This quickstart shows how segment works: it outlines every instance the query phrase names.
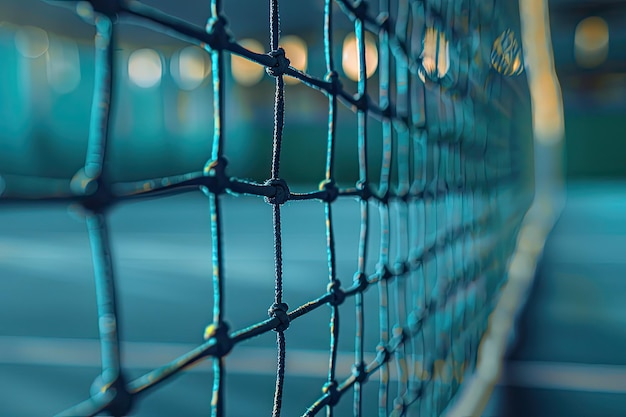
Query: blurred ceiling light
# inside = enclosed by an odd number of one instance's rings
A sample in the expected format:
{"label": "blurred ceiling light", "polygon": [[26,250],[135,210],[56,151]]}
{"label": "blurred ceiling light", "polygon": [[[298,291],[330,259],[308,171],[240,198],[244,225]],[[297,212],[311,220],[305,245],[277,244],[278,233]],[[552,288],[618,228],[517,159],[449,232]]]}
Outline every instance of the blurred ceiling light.
{"label": "blurred ceiling light", "polygon": [[[291,66],[303,72],[307,70],[308,56],[307,57],[308,52],[306,42],[300,37],[293,35],[290,35],[282,37],[281,36],[280,45],[285,51],[287,57],[290,61]],[[285,82],[289,84],[297,84],[299,80],[292,77],[285,77]]]}
{"label": "blurred ceiling light", "polygon": [[606,59],[608,55],[609,43],[609,31],[607,22],[601,17],[594,16],[583,19],[578,25],[575,30],[575,59],[579,66],[588,68],[595,67],[603,63]]}
{"label": "blurred ceiling light", "polygon": [[77,88],[80,82],[81,78],[80,64],[78,46],[74,41],[69,39],[61,41],[53,38],[51,39],[49,48],[46,54],[46,69],[48,82],[53,90],[59,94],[65,94],[69,93]]}
{"label": "blurred ceiling light", "polygon": [[447,73],[450,67],[449,48],[449,43],[444,33],[436,28],[430,27],[425,30],[423,42],[423,49],[420,57],[422,61],[418,71],[419,78],[425,83],[426,78],[432,81],[436,81],[444,77]]}
{"label": "blurred ceiling light", "polygon": [[44,54],[48,50],[49,44],[48,34],[43,29],[31,26],[23,26],[15,34],[15,45],[20,54],[28,58],[37,58]]}
{"label": "blurred ceiling light", "polygon": [[184,90],[190,91],[199,87],[210,73],[211,67],[209,58],[205,51],[198,47],[194,46],[187,46],[176,53],[172,58],[170,65],[170,71],[173,77],[180,88]]}
{"label": "blurred ceiling light", "polygon": [[[244,86],[251,86],[257,84],[263,77],[265,70],[263,66],[237,55],[231,55],[231,69],[233,77],[238,83]],[[264,53],[264,49],[261,43],[253,39],[243,39],[239,41],[240,45],[249,50],[256,53]]]}
{"label": "blurred ceiling light", "polygon": [[[344,73],[351,79],[358,82],[359,74],[359,63],[358,46],[355,34],[350,32],[343,41],[342,64]],[[375,73],[378,65],[378,53],[374,36],[367,32],[365,34],[365,53],[366,77],[369,78]]]}
{"label": "blurred ceiling light", "polygon": [[146,48],[134,51],[129,57],[128,70],[129,78],[133,83],[142,88],[151,88],[159,85],[162,77],[162,63],[160,55],[156,51]]}

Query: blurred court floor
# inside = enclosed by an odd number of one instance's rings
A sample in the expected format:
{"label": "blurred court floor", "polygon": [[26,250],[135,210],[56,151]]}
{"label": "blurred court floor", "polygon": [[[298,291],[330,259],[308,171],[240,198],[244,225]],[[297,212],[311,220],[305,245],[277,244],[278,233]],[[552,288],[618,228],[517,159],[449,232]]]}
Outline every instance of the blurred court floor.
{"label": "blurred court floor", "polygon": [[[88,397],[91,383],[98,374],[100,364],[95,293],[89,243],[84,222],[68,214],[64,206],[39,206],[0,209],[0,416],[23,417],[50,416]],[[113,209],[108,218],[117,283],[123,363],[130,380],[170,361],[203,343],[204,328],[212,321],[211,243],[209,201],[201,192],[123,204]],[[274,269],[272,227],[272,207],[259,197],[225,197],[222,206],[225,266],[225,318],[234,331],[268,318],[267,311],[274,299]],[[328,281],[324,204],[315,201],[288,203],[283,208],[284,298],[291,310],[325,293]],[[301,415],[320,396],[327,377],[330,308],[324,306],[292,322],[286,334],[288,352],[284,406],[284,416]],[[276,335],[271,332],[238,345],[226,360],[226,404],[228,416],[271,415],[276,367]],[[200,416],[209,414],[212,384],[210,361],[145,394],[133,412],[134,417]],[[344,282],[351,282],[356,267],[359,232],[360,210],[357,200],[342,200],[335,202],[334,219],[337,224],[337,271]],[[355,326],[354,302],[351,298],[342,305],[338,378],[346,378],[351,372]],[[365,318],[371,326],[365,331],[368,361],[372,359],[378,342],[378,292],[368,291],[365,298],[370,307]],[[366,387],[366,402],[375,411],[377,382]],[[352,402],[343,401],[337,412],[349,416]],[[377,243],[381,236],[373,227],[370,238]],[[367,269],[373,270],[377,257],[372,256]]]}
{"label": "blurred court floor", "polygon": [[514,417],[531,416],[541,417],[626,416],[626,182],[579,182],[569,185],[565,209],[546,245],[546,251],[521,322],[518,342],[512,351],[494,401],[488,414]]}
{"label": "blurred court floor", "polygon": [[[546,246],[546,252],[520,327],[518,340],[486,416],[625,416],[626,408],[626,183],[591,182],[570,184],[566,208]],[[88,240],[84,224],[68,215],[65,207],[0,211],[0,416],[48,416],[86,398],[100,367],[95,300]],[[123,205],[112,212],[110,227],[118,282],[124,362],[133,378],[201,343],[204,326],[211,321],[212,304],[209,209],[207,200],[200,193]],[[224,223],[226,267],[226,317],[235,330],[265,318],[273,297],[273,258],[271,207],[258,198],[243,197],[224,201]],[[285,298],[291,309],[325,292],[327,280],[323,205],[317,202],[290,203],[284,208]],[[322,308],[293,322],[286,334],[288,350],[284,416],[300,415],[321,393],[328,369],[329,309]],[[273,333],[242,344],[227,359],[227,415],[235,416],[270,415],[276,362]],[[212,375],[208,366],[201,366],[146,394],[133,413],[137,416],[208,415]],[[352,278],[358,241],[358,202],[341,200],[336,206],[338,273],[343,280]],[[354,305],[347,301],[342,307],[339,378],[349,375],[354,331]],[[365,333],[371,356],[377,343],[377,311],[374,307],[365,318],[374,328]],[[375,415],[377,382],[367,385],[366,403]],[[350,401],[342,401],[337,415],[351,415]],[[377,306],[377,291],[367,291],[366,304]],[[372,230],[371,241],[378,242],[380,232]]]}

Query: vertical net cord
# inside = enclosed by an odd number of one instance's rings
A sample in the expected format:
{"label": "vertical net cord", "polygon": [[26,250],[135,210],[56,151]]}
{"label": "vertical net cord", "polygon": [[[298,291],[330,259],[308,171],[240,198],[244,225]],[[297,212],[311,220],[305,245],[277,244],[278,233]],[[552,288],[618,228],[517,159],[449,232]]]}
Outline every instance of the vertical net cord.
{"label": "vertical net cord", "polygon": [[[446,352],[445,393],[452,392],[453,387],[454,375],[456,366],[454,362],[454,349],[456,345],[454,335],[458,333],[454,327],[454,317],[456,294],[451,288],[457,287],[458,276],[455,263],[454,252],[457,243],[456,241],[446,247],[446,267],[449,281],[446,289],[448,300],[446,307],[446,328],[444,329],[447,338],[446,347]],[[446,189],[455,190],[456,180],[455,165],[454,165],[457,143],[453,142],[449,144],[446,162]],[[456,203],[455,192],[449,194],[446,206],[447,211],[446,216],[448,225],[450,229],[450,233],[457,228],[454,214],[456,207]],[[442,404],[442,411],[446,405]]]}
{"label": "vertical net cord", "polygon": [[101,378],[102,390],[116,383],[121,377],[120,351],[115,282],[105,216],[101,213],[92,213],[86,216],[86,223],[91,247],[94,270],[98,317],[98,326],[100,339],[102,368]]}
{"label": "vertical net cord", "polygon": [[[222,250],[221,227],[221,213],[219,196],[211,192],[208,196],[210,204],[211,228],[212,252],[212,274],[214,303],[213,310],[213,325],[214,332],[224,325],[222,317],[224,312],[223,307]],[[214,417],[220,417],[224,415],[224,401],[225,369],[223,356],[217,356],[213,358],[213,384],[211,406],[211,415]]]}
{"label": "vertical net cord", "polygon": [[[397,216],[396,231],[398,253],[395,268],[397,272],[400,268],[402,272],[396,279],[396,308],[397,326],[394,330],[394,336],[405,336],[409,330],[407,326],[407,282],[411,273],[407,276],[409,268],[410,253],[409,252],[411,227],[408,208],[408,197],[410,185],[409,168],[410,161],[409,134],[408,125],[396,130],[397,144],[397,168],[398,180],[397,193],[402,199],[398,201],[396,207]],[[397,397],[394,406],[394,412],[400,416],[404,411],[404,407],[409,395],[407,357],[407,343],[403,343],[402,347],[395,354],[398,377]],[[407,61],[403,59],[396,59],[396,111],[402,114],[408,114],[409,110],[408,86],[409,76]],[[397,7],[397,18],[395,34],[400,42],[406,43],[408,38],[409,8],[408,0],[399,0]],[[409,347],[413,346],[412,339]]]}
{"label": "vertical net cord", "polygon": [[[460,286],[467,287],[466,276],[466,270],[464,262],[465,257],[464,255],[466,236],[463,224],[464,196],[461,194],[456,196],[455,205],[455,223],[462,232],[463,236],[457,244],[455,248],[454,258],[455,262],[455,274]],[[466,330],[463,324],[463,314],[466,304],[466,290],[462,295],[456,294],[457,300],[455,304],[453,320],[453,331],[462,336]],[[452,347],[452,359],[455,366],[456,373],[453,379],[453,384],[452,388],[456,393],[462,381],[464,370],[464,360],[457,350],[462,349],[461,343]],[[461,161],[461,147],[459,143],[456,148],[455,157],[455,168],[456,172],[455,179],[455,183],[459,185],[460,189],[464,189],[462,175],[463,169]]]}
{"label": "vertical net cord", "polygon": [[435,142],[431,151],[431,155],[433,159],[433,164],[429,179],[430,183],[430,196],[426,201],[426,216],[429,234],[427,238],[427,244],[430,249],[430,253],[425,263],[426,290],[429,308],[427,332],[426,336],[427,340],[427,348],[426,352],[429,378],[427,387],[429,400],[428,408],[430,415],[436,415],[436,401],[437,377],[435,374],[435,365],[438,346],[436,338],[438,321],[438,303],[439,299],[438,294],[438,257],[437,249],[435,245],[437,240],[437,230],[439,219],[438,212],[437,177],[439,154],[439,143]]}
{"label": "vertical net cord", "polygon": [[[87,216],[86,220],[93,257],[98,311],[101,346],[103,384],[109,384],[116,380],[120,374],[119,351],[119,344],[117,328],[117,317],[115,297],[115,289],[112,264],[106,232],[106,222],[102,213],[96,212]],[[96,70],[93,102],[85,170],[89,178],[101,177],[105,154],[112,88],[113,54],[113,26],[109,18],[100,14],[96,19],[96,39],[95,66]]]}
{"label": "vertical net cord", "polygon": [[[436,342],[435,359],[433,370],[435,379],[435,409],[438,416],[441,411],[441,400],[445,387],[445,362],[448,339],[446,339],[446,314],[447,308],[450,304],[446,297],[449,280],[449,273],[446,262],[446,257],[449,244],[446,240],[445,236],[452,231],[452,226],[447,221],[448,202],[450,193],[446,191],[442,196],[442,190],[447,190],[447,157],[449,150],[449,142],[440,141],[439,148],[438,165],[436,175],[437,179],[437,204],[436,208],[437,224],[437,230],[444,230],[443,236],[438,236],[438,244],[439,248],[436,252],[436,267],[437,273],[436,296],[437,309],[435,315],[436,330],[435,337]],[[440,86],[442,101],[446,90]],[[443,42],[438,42],[440,48]],[[442,10],[443,15],[445,20],[445,14]]]}
{"label": "vertical net cord", "polygon": [[[463,295],[464,310],[462,316],[461,324],[464,332],[468,335],[469,342],[472,343],[473,325],[473,318],[475,314],[476,303],[475,292],[475,286],[471,283],[472,279],[475,275],[475,258],[474,223],[470,220],[475,217],[474,204],[474,191],[471,185],[472,176],[474,172],[473,166],[464,159],[462,160],[464,176],[461,184],[463,188],[464,192],[462,196],[462,218],[463,230],[465,238],[462,252],[463,256],[464,281],[469,288]],[[467,101],[468,108],[465,112],[468,124],[475,119],[475,107],[471,101]],[[467,368],[471,367],[471,357],[470,348],[463,351],[463,362]],[[474,19],[475,13],[470,9],[468,19]]]}
{"label": "vertical net cord", "polygon": [[[326,186],[334,186],[334,154],[336,130],[337,111],[336,107],[337,103],[336,93],[334,89],[329,96],[327,152],[326,158],[325,181]],[[330,339],[328,379],[326,386],[327,390],[336,390],[336,374],[339,334],[339,312],[338,301],[330,304],[331,309],[330,326]],[[327,247],[329,288],[340,285],[340,281],[337,281],[336,272],[335,242],[332,212],[332,202],[330,198],[325,204],[325,216]],[[325,0],[324,13],[324,47],[327,77],[332,83],[335,79],[333,53],[333,37],[332,0]],[[329,402],[327,409],[327,417],[333,417],[333,403]]]}
{"label": "vertical net cord", "polygon": [[[423,200],[417,197],[424,189],[425,166],[424,159],[424,139],[425,133],[423,128],[416,128],[421,120],[419,113],[420,104],[419,100],[420,94],[423,90],[423,84],[416,82],[414,77],[407,77],[409,83],[407,87],[411,100],[407,103],[410,116],[409,122],[414,127],[409,137],[413,157],[411,165],[413,180],[410,186],[411,203],[410,220],[411,239],[410,240],[411,252],[409,256],[411,264],[415,264],[410,273],[411,295],[411,300],[414,311],[412,331],[416,332],[415,336],[411,338],[411,370],[410,387],[415,396],[417,409],[421,410],[424,393],[424,350],[425,346],[424,329],[425,298],[423,284],[423,255],[424,236],[424,211]],[[412,21],[410,39],[420,39],[420,13],[423,9],[423,4],[411,2],[409,11]],[[418,55],[421,48],[421,41],[411,43],[408,49],[414,59]]]}
{"label": "vertical net cord", "polygon": [[[440,400],[443,388],[443,361],[445,344],[441,339],[444,335],[443,329],[444,325],[444,311],[446,303],[445,296],[445,291],[447,279],[444,262],[445,258],[444,250],[446,245],[445,244],[440,248],[436,249],[435,252],[434,297],[436,308],[434,315],[435,331],[434,336],[433,365],[434,391],[433,406],[435,415],[440,415]],[[449,230],[449,226],[446,222],[445,214],[448,192],[441,196],[440,191],[444,188],[445,174],[445,166],[446,144],[440,141],[437,147],[439,151],[436,159],[437,163],[435,172],[436,184],[434,192],[436,197],[436,201],[434,208],[436,231],[441,230],[445,231]],[[441,96],[443,97],[443,87],[438,86]],[[440,236],[435,235],[437,245],[440,241]],[[440,41],[437,45],[438,50],[440,48]]]}
{"label": "vertical net cord", "polygon": [[[425,399],[424,410],[425,415],[435,415],[434,405],[435,399],[434,357],[436,350],[435,332],[436,328],[436,314],[433,309],[435,299],[436,269],[436,252],[434,251],[425,257],[423,264],[424,276],[424,288],[427,311],[424,328],[424,356],[425,374],[424,395]],[[424,208],[425,228],[425,248],[432,248],[436,240],[437,226],[437,212],[436,208],[437,182],[438,144],[435,135],[435,140],[431,142],[428,134],[425,138],[425,157],[428,162],[426,166]],[[424,8],[424,14],[428,19],[432,20],[431,4],[425,1]],[[436,88],[427,78],[424,82],[425,95],[427,90]],[[425,20],[426,24],[426,31],[434,26],[432,21]],[[425,130],[429,132],[435,127],[426,125]],[[433,56],[437,56],[435,50]],[[429,46],[424,44],[425,49]]]}
{"label": "vertical net cord", "polygon": [[[284,120],[284,81],[282,73],[276,76],[276,84],[274,110],[274,119],[273,142],[271,174],[272,180],[279,180],[280,158]],[[282,265],[282,243],[281,220],[280,204],[276,201],[273,205],[273,223],[275,270],[275,293],[274,306],[282,305],[283,288]],[[276,379],[272,417],[279,417],[281,412],[285,369],[285,338],[283,329],[277,328],[277,364]],[[270,0],[270,16],[269,20],[270,40],[270,47],[272,52],[278,52],[280,35],[280,21],[278,0]]]}
{"label": "vertical net cord", "polygon": [[[104,204],[96,205],[88,210],[85,218],[92,254],[97,302],[98,322],[101,350],[102,371],[98,385],[93,386],[101,392],[108,391],[109,387],[116,386],[107,407],[112,416],[124,415],[130,407],[130,398],[126,392],[124,385],[120,360],[119,332],[114,271],[108,236]],[[108,140],[113,84],[115,37],[114,25],[108,16],[97,14],[95,21],[96,26],[95,47],[95,69],[94,92],[92,104],[88,143],[84,172],[85,177],[80,187],[84,193],[101,192],[106,190],[88,190],[89,182],[95,180],[98,188],[108,186],[102,180]],[[120,404],[125,393],[127,404]]]}
{"label": "vertical net cord", "polygon": [[[390,233],[389,226],[390,217],[388,196],[390,192],[390,175],[392,159],[392,137],[391,122],[387,116],[382,120],[382,156],[379,189],[379,195],[384,198],[379,204],[379,211],[381,231],[379,263],[378,268],[379,279],[378,283],[379,295],[379,326],[380,344],[379,349],[386,349],[389,343],[389,290],[388,286],[390,277],[389,262]],[[389,36],[387,31],[379,30],[379,105],[385,111],[389,109],[390,103],[389,97],[390,69]],[[378,414],[382,417],[388,416],[389,387],[389,366],[387,360],[381,365],[380,376]],[[379,0],[379,8],[383,18],[388,18],[390,10],[388,0]]]}
{"label": "vertical net cord", "polygon": [[[217,330],[224,326],[223,273],[222,226],[220,202],[220,197],[215,192],[205,189],[205,193],[209,197],[211,223],[212,259],[213,303],[213,329]],[[214,118],[214,127],[211,160],[209,164],[223,164],[222,156],[224,151],[224,125],[225,121],[224,108],[225,99],[224,84],[224,62],[223,51],[220,47],[211,51],[213,98]],[[223,356],[213,357],[213,382],[211,404],[211,417],[221,417],[225,415],[224,406],[225,366]],[[222,0],[211,0],[211,18],[215,20],[219,19],[222,9]],[[225,169],[222,165],[216,169]]]}
{"label": "vertical net cord", "polygon": [[[360,108],[357,112],[357,141],[358,151],[359,181],[358,185],[364,193],[369,193],[369,188],[367,170],[367,111]],[[365,195],[361,195],[360,202],[360,229],[358,263],[358,271],[355,278],[361,282],[357,283],[362,286],[367,285],[365,271],[369,233],[368,223],[369,219],[368,201]],[[355,334],[355,365],[357,374],[365,372],[364,351],[364,302],[363,291],[359,291],[355,296],[356,329]],[[358,69],[357,94],[359,99],[366,96],[367,87],[364,29],[362,20],[357,18],[354,24],[357,43]],[[362,417],[362,404],[363,400],[362,389],[362,382],[358,379],[354,386],[354,398],[353,409],[355,417]]]}
{"label": "vertical net cord", "polygon": [[111,98],[112,92],[114,34],[113,24],[110,18],[104,15],[98,15],[95,22],[96,26],[95,49],[96,59],[95,68],[94,93],[92,104],[88,143],[84,170],[87,177],[91,179],[101,177],[107,145],[108,133],[110,121]]}

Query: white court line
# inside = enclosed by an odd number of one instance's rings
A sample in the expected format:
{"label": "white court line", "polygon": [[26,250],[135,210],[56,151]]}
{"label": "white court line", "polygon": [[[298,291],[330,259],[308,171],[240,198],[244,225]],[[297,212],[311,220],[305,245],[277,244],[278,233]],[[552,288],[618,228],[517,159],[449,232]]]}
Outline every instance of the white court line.
{"label": "white court line", "polygon": [[[626,394],[626,365],[613,365],[523,361],[507,362],[503,379],[499,385],[519,387]],[[46,338],[40,337],[0,336],[0,364],[51,366],[91,367],[100,368],[100,348],[98,339]],[[197,345],[181,343],[122,342],[123,363],[126,368],[147,370],[163,365],[196,347]],[[234,374],[274,376],[276,372],[276,349],[268,347],[254,347],[239,345],[227,357],[227,371]],[[287,349],[287,375],[304,377],[325,378],[328,372],[328,351],[296,349]],[[338,375],[348,376],[354,359],[354,352],[338,352]],[[211,361],[204,361],[199,365],[184,371],[211,373]],[[369,353],[367,359],[373,359],[374,353]]]}
{"label": "white court line", "polygon": [[508,362],[505,366],[504,377],[501,385],[521,387],[592,392],[600,392],[622,394],[626,394],[626,366],[620,365],[588,364],[528,361]]}
{"label": "white court line", "polygon": [[[57,338],[11,336],[0,336],[0,364],[12,364],[45,366],[100,367],[100,346],[99,339]],[[166,364],[183,354],[197,347],[197,345],[182,343],[121,342],[123,367],[131,369],[152,369]],[[236,374],[276,375],[276,348],[238,345],[226,358],[228,372]],[[295,376],[314,377],[327,377],[328,371],[329,351],[321,351],[298,349],[287,349],[287,374]],[[338,352],[338,375],[348,376],[354,360],[354,352]],[[211,361],[207,360],[184,372],[211,372]],[[372,360],[375,354],[367,354],[365,359]]]}

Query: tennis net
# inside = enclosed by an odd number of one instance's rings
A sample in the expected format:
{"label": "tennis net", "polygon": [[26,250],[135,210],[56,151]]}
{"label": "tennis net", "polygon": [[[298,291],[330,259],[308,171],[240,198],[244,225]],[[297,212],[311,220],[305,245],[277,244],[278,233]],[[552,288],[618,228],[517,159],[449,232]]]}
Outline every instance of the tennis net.
{"label": "tennis net", "polygon": [[[127,415],[146,392],[201,361],[213,362],[212,416],[225,416],[224,381],[227,355],[245,341],[267,332],[276,332],[277,369],[272,415],[280,416],[284,384],[289,327],[298,325],[297,319],[328,304],[330,335],[328,376],[318,399],[302,415],[332,414],[338,403],[352,401],[353,415],[441,415],[449,410],[466,379],[476,368],[480,343],[507,279],[511,259],[518,244],[518,234],[534,195],[533,141],[530,102],[520,38],[520,15],[516,2],[468,0],[430,1],[324,1],[323,26],[325,74],[309,74],[293,67],[280,44],[279,0],[269,0],[268,53],[257,53],[245,48],[229,29],[221,0],[211,0],[207,27],[198,27],[140,2],[93,0],[81,3],[81,15],[95,27],[95,78],[85,164],[69,182],[49,180],[50,187],[26,188],[22,180],[3,171],[3,204],[63,203],[76,205],[83,213],[91,245],[96,287],[102,369],[89,398],[58,415]],[[205,194],[210,204],[213,276],[213,317],[205,332],[205,342],[177,359],[130,381],[121,362],[114,269],[108,234],[108,209],[132,200],[199,191]],[[118,26],[125,21],[138,22],[201,47],[211,56],[214,133],[208,163],[191,173],[129,182],[115,182],[108,161],[113,104],[112,93],[117,70],[115,49]],[[223,199],[226,194],[259,196],[272,206],[275,282],[274,300],[268,300],[268,316],[243,329],[229,329],[223,296],[229,281],[223,251]],[[275,80],[272,155],[266,182],[255,182],[230,176],[227,163],[229,140],[225,127],[230,119],[225,107],[231,96],[225,86],[227,56],[239,55],[263,67]],[[290,108],[285,105],[285,77],[295,78],[328,98],[328,121],[326,161],[319,189],[295,193],[281,174],[283,127],[289,123]],[[283,273],[281,209],[287,201],[294,205],[309,199],[324,203],[329,286],[295,309],[288,306],[282,283],[296,278]],[[360,228],[353,278],[337,275],[333,206],[340,199],[357,199]],[[359,61],[354,92],[337,67],[336,14],[346,15],[352,23]],[[338,145],[350,141],[357,142],[358,181],[353,186],[341,187],[336,179]],[[338,375],[338,338],[354,337],[354,363],[350,375]],[[341,105],[356,113],[356,135],[347,137],[336,132]],[[379,52],[378,77],[368,78],[366,34],[374,34]],[[346,335],[339,322],[341,304],[353,298],[356,334]],[[381,231],[375,269],[367,269],[372,250],[368,237],[374,221]],[[363,406],[363,386],[378,383],[377,409]],[[380,343],[368,347],[363,334],[376,327]],[[378,306],[364,303],[365,291],[378,291]],[[380,140],[381,153],[373,155],[367,146],[372,139]],[[377,323],[366,322],[366,309],[377,309]],[[373,360],[365,360],[370,351],[376,352]]]}

